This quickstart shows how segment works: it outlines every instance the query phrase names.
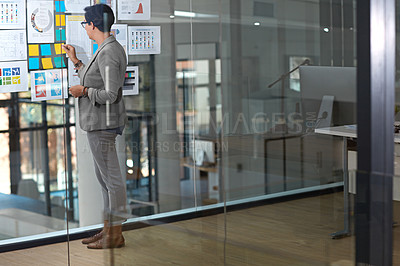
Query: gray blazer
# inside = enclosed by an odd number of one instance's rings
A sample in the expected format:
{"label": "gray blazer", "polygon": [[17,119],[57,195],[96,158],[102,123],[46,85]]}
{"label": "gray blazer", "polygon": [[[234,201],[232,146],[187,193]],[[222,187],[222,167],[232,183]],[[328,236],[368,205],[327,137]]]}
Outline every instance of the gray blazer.
{"label": "gray blazer", "polygon": [[[126,55],[124,49],[116,40],[114,36],[110,36],[102,43],[87,65],[83,65],[78,72],[80,79],[80,84],[89,88],[88,91],[88,97],[80,97],[78,101],[79,109],[79,117],[80,127],[85,131],[91,131],[118,128],[124,125],[126,120],[126,115],[124,103],[122,97],[122,87],[124,82],[127,63]],[[109,82],[109,91],[105,90],[106,78],[106,70],[107,66],[109,70],[108,78]],[[107,112],[106,103],[110,102],[109,115],[107,120]]]}

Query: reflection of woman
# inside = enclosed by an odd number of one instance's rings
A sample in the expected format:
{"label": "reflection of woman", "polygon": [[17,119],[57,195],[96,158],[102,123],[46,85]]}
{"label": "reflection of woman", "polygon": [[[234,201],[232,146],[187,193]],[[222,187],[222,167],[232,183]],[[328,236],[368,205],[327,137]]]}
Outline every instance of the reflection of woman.
{"label": "reflection of woman", "polygon": [[114,15],[109,5],[99,4],[85,8],[85,20],[82,24],[89,38],[97,42],[99,46],[89,63],[85,66],[76,56],[75,48],[70,45],[62,46],[74,64],[80,78],[80,85],[70,87],[69,91],[75,98],[79,98],[79,122],[82,129],[87,132],[87,137],[94,161],[96,176],[102,188],[105,216],[103,231],[81,242],[88,245],[88,248],[107,248],[120,247],[124,245],[124,239],[122,235],[122,226],[123,218],[126,207],[126,191],[119,166],[115,145],[115,139],[118,134],[122,134],[126,117],[124,104],[122,98],[122,89],[127,64],[126,55],[123,48],[110,33],[110,28],[114,21]]}

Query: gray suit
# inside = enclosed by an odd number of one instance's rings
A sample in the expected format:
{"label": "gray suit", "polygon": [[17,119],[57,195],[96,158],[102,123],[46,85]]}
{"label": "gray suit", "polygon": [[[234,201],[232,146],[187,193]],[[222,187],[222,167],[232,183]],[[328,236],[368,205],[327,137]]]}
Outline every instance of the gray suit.
{"label": "gray suit", "polygon": [[[112,35],[102,43],[90,61],[86,66],[81,67],[78,73],[81,85],[88,87],[88,97],[79,97],[79,120],[81,128],[87,132],[87,137],[94,161],[95,173],[98,180],[102,188],[102,192],[104,204],[104,219],[109,221],[113,224],[120,224],[125,220],[126,212],[126,186],[123,181],[121,173],[115,146],[116,133],[106,129],[112,129],[124,126],[126,118],[125,107],[122,98],[122,87],[124,82],[127,63],[125,51]],[[106,102],[110,103],[110,111],[108,117]],[[106,79],[109,83],[109,89],[107,92],[105,87]]]}
{"label": "gray suit", "polygon": [[[92,58],[86,66],[81,67],[78,73],[81,85],[88,87],[88,97],[79,97],[79,120],[81,128],[86,131],[90,131],[115,128],[121,127],[125,124],[126,116],[124,103],[122,99],[122,87],[124,82],[127,63],[126,56],[124,49],[116,40],[114,36],[110,36],[102,43]],[[105,86],[107,76],[106,71],[107,65],[109,69],[108,79],[109,81],[109,91],[107,92]],[[108,100],[110,104],[110,108],[109,119],[107,119],[106,110],[106,103]]]}

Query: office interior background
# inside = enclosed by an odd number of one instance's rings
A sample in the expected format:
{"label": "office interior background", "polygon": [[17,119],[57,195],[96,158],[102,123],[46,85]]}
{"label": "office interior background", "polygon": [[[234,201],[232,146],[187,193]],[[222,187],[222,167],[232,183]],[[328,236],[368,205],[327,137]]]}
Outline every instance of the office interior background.
{"label": "office interior background", "polygon": [[[128,65],[139,67],[139,95],[124,96],[128,119],[123,135],[116,140],[121,170],[126,181],[129,218],[126,223],[127,247],[114,252],[113,260],[117,265],[140,259],[153,265],[166,263],[232,265],[351,265],[360,261],[357,256],[355,212],[357,164],[357,102],[358,32],[357,22],[358,0],[151,0],[151,19],[146,21],[118,20],[118,13],[116,23],[132,26],[160,26],[161,50],[159,54],[128,55]],[[28,92],[0,93],[0,250],[4,259],[13,250],[58,242],[68,236],[72,242],[84,233],[101,227],[102,219],[101,191],[94,174],[93,164],[85,133],[79,128],[75,98],[34,102]],[[398,166],[400,150],[392,140],[394,152],[393,199],[393,219],[400,218],[396,209],[400,196]],[[400,109],[400,72],[399,49],[396,42],[394,116]],[[399,262],[399,228],[393,226],[393,248],[389,248],[390,261]],[[395,1],[395,21],[396,27],[399,22],[399,1]],[[79,264],[79,257],[70,256],[67,262]],[[396,40],[400,37],[396,28]]]}

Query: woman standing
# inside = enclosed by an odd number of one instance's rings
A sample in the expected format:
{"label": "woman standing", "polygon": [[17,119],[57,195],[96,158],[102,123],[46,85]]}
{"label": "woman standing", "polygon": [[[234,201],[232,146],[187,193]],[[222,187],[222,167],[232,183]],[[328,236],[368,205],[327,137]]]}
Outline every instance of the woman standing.
{"label": "woman standing", "polygon": [[64,45],[63,47],[78,72],[81,85],[71,86],[68,92],[78,99],[79,109],[79,122],[82,129],[87,132],[87,137],[94,161],[95,173],[101,186],[104,203],[104,227],[101,232],[82,241],[83,244],[88,244],[88,248],[98,249],[120,247],[124,246],[125,241],[122,235],[122,222],[126,220],[122,217],[126,211],[126,188],[121,173],[116,152],[115,141],[117,135],[122,133],[125,124],[126,116],[124,103],[122,99],[122,87],[124,82],[127,63],[125,52],[123,48],[109,32],[114,21],[114,15],[112,10],[109,6],[102,4],[85,7],[85,20],[81,23],[90,39],[96,41],[99,47],[88,64],[84,65],[76,56],[75,48],[70,45]]}

